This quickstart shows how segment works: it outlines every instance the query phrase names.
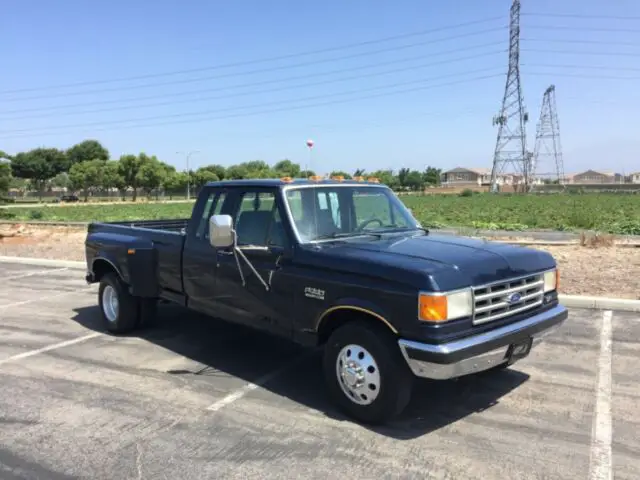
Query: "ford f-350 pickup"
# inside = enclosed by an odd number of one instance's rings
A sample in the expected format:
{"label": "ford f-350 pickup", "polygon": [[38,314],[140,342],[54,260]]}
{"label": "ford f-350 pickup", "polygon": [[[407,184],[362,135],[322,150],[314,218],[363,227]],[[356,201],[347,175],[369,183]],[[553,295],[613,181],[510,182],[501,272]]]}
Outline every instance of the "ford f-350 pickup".
{"label": "ford f-350 pickup", "polygon": [[415,377],[443,380],[487,370],[504,368],[528,355],[532,347],[567,318],[567,311],[558,301],[558,271],[553,257],[546,252],[505,244],[462,237],[435,235],[423,228],[390,188],[373,181],[282,179],[220,181],[207,184],[201,191],[189,220],[90,223],[86,240],[87,283],[99,282],[99,303],[106,330],[115,333],[127,332],[153,320],[159,300],[173,302],[214,317],[260,329],[307,346],[324,346],[323,371],[330,397],[347,413],[362,422],[381,423],[399,413],[408,403]]}

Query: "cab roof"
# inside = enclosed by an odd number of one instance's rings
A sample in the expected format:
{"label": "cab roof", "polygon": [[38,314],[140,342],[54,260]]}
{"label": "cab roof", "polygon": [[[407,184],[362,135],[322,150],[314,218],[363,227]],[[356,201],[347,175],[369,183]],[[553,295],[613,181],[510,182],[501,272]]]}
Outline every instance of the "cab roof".
{"label": "cab roof", "polygon": [[347,180],[327,179],[315,180],[300,178],[302,179],[279,179],[271,178],[269,179],[249,179],[227,180],[208,182],[205,186],[216,187],[228,186],[247,187],[281,187],[291,185],[297,186],[312,185],[351,185],[356,186],[360,185],[375,186],[384,186],[377,181],[361,180]]}

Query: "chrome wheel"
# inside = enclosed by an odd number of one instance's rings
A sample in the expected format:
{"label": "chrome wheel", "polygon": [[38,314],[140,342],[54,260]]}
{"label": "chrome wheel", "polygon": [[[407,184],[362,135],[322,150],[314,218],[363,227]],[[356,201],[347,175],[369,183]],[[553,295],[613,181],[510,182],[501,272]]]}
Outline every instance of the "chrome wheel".
{"label": "chrome wheel", "polygon": [[336,361],[336,372],[341,389],[350,400],[359,405],[368,405],[374,402],[379,395],[380,387],[380,375],[378,366],[373,356],[364,348],[358,345],[350,344],[341,349]]}
{"label": "chrome wheel", "polygon": [[107,285],[104,289],[102,294],[102,298],[103,310],[105,316],[109,322],[114,322],[118,319],[119,307],[118,296],[116,291],[111,285]]}

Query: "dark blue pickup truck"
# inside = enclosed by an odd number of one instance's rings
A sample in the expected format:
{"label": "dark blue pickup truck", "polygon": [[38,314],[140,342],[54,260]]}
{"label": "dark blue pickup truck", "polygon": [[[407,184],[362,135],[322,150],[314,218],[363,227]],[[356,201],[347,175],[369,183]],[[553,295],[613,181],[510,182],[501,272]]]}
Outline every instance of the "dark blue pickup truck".
{"label": "dark blue pickup truck", "polygon": [[174,302],[205,314],[279,335],[306,346],[324,346],[324,375],[332,399],[355,419],[378,424],[399,413],[409,401],[414,378],[448,379],[489,369],[501,369],[528,355],[533,345],[567,318],[567,310],[558,303],[556,262],[547,252],[462,237],[435,235],[423,228],[389,188],[374,181],[279,179],[222,181],[208,184],[201,191],[189,220],[90,223],[86,240],[87,282],[99,282],[99,302],[107,331],[116,333],[130,331],[152,320],[160,300]]}

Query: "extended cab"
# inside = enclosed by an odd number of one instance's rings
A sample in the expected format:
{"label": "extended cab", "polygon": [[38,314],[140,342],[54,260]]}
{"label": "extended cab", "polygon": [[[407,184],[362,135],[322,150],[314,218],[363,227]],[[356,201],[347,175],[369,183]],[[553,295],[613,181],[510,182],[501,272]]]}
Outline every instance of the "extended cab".
{"label": "extended cab", "polygon": [[153,319],[160,300],[174,302],[205,314],[279,335],[304,345],[324,347],[323,371],[331,398],[350,415],[364,422],[380,423],[400,412],[408,403],[414,378],[448,379],[489,369],[501,369],[528,355],[533,345],[568,318],[566,309],[557,302],[558,273],[553,256],[543,251],[461,237],[435,235],[425,230],[389,188],[376,182],[270,179],[211,182],[202,189],[189,220],[90,223],[86,240],[87,282],[99,282],[99,302],[106,329],[115,333],[129,331]]}

